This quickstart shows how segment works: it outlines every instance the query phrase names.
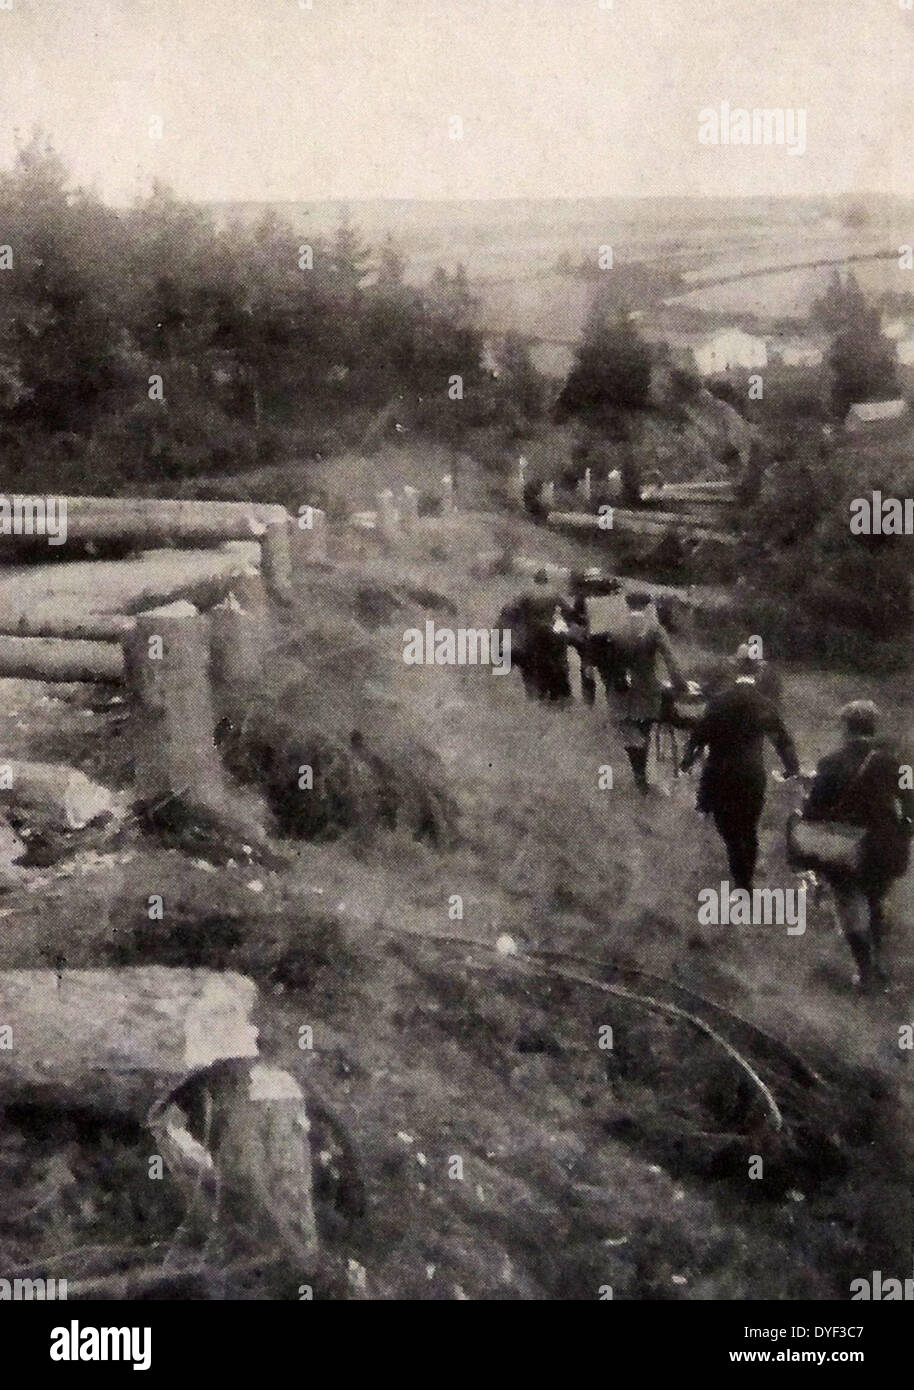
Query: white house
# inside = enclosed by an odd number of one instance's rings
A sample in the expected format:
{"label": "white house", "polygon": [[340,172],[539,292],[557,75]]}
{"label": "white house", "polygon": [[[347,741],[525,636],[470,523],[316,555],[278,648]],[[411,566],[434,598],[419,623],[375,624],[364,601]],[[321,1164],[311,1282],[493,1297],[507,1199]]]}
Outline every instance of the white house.
{"label": "white house", "polygon": [[810,340],[799,338],[795,338],[780,341],[773,346],[773,350],[779,355],[784,366],[798,368],[808,367],[812,368],[820,366],[823,360],[824,354],[822,347]]}
{"label": "white house", "polygon": [[851,405],[845,420],[845,426],[850,432],[901,419],[907,413],[907,403],[902,397],[885,401],[856,403]]}
{"label": "white house", "polygon": [[898,340],[907,337],[911,332],[911,326],[905,319],[901,318],[895,320],[883,321],[882,331],[882,335],[892,340]]}
{"label": "white house", "polygon": [[721,329],[692,350],[695,364],[701,375],[708,376],[728,373],[737,370],[753,370],[766,367],[768,363],[768,355],[765,341],[738,328]]}
{"label": "white house", "polygon": [[911,336],[900,339],[896,342],[896,354],[898,362],[902,365],[909,366],[914,366],[914,333]]}

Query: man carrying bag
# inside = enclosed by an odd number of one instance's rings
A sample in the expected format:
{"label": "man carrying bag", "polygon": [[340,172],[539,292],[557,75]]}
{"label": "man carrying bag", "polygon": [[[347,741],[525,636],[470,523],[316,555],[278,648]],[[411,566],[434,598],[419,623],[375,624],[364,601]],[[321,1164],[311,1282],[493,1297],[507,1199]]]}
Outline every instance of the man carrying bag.
{"label": "man carrying bag", "polygon": [[876,740],[877,710],[870,701],[854,701],[841,711],[843,741],[840,750],[821,759],[801,815],[788,820],[788,860],[795,869],[811,868],[825,877],[834,894],[838,919],[855,959],[860,987],[867,992],[885,978],[880,958],[884,924],[884,899],[893,880],[903,875],[908,867],[914,811],[914,791],[903,789],[898,757],[885,742]]}

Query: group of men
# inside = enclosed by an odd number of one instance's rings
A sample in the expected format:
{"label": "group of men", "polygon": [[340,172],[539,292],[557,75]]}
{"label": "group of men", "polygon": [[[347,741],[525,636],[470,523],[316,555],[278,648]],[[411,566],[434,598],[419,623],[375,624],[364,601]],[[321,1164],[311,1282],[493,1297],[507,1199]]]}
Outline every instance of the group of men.
{"label": "group of men", "polygon": [[[758,831],[766,795],[765,741],[773,743],[787,779],[800,777],[799,757],[782,715],[780,683],[768,664],[744,643],[717,678],[703,688],[685,678],[650,592],[593,571],[572,575],[568,594],[555,591],[543,570],[535,574],[533,587],[503,609],[498,622],[512,632],[512,664],[519,667],[528,698],[563,703],[573,699],[569,654],[575,652],[580,665],[580,695],[593,706],[600,680],[614,714],[636,786],[644,796],[655,790],[647,779],[651,732],[665,725],[688,733],[685,750],[676,772],[686,772],[705,754],[697,795],[697,810],[711,817],[725,845],[733,887],[752,891],[759,849]],[[805,821],[862,827],[861,855],[853,870],[822,864],[818,875],[832,889],[837,915],[853,955],[859,987],[868,992],[885,981],[881,955],[885,923],[884,900],[893,880],[907,872],[914,819],[914,791],[902,774],[898,751],[878,736],[878,712],[870,701],[853,701],[840,712],[841,747],[818,764],[802,810]]]}

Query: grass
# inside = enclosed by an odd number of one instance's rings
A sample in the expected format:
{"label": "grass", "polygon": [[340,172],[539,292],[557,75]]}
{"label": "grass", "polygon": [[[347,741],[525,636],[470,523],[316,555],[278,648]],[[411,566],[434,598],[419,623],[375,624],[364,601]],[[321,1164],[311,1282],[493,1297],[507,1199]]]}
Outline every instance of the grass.
{"label": "grass", "polygon": [[[645,802],[630,788],[623,751],[605,709],[556,711],[524,700],[518,678],[472,668],[407,667],[401,659],[404,629],[432,617],[441,625],[487,626],[521,581],[479,564],[478,552],[497,549],[490,520],[477,516],[426,530],[394,553],[364,535],[339,540],[334,569],[315,571],[275,630],[269,680],[254,691],[218,694],[236,744],[224,749],[237,774],[267,789],[286,839],[287,867],[267,870],[240,860],[219,871],[129,826],[117,843],[49,867],[6,900],[8,929],[0,936],[2,966],[181,961],[245,970],[260,983],[262,1043],[336,1113],[359,1153],[368,1191],[367,1215],[341,1226],[333,1220],[333,1193],[323,1199],[327,1250],[363,1267],[369,1297],[595,1298],[607,1283],[617,1298],[846,1297],[850,1277],[906,1268],[908,1128],[914,1096],[896,1030],[906,1020],[905,993],[859,1002],[848,991],[849,959],[823,907],[800,938],[780,930],[698,926],[697,890],[726,876],[721,845],[693,808],[694,782],[680,778],[669,797]],[[776,1069],[792,1135],[784,1144],[760,1126],[756,1099],[724,1056],[696,1029],[569,980],[526,970],[490,949],[505,934],[530,951],[571,952],[665,978],[732,1009],[804,1054],[830,1082],[822,1096],[794,1096],[792,1080]],[[85,769],[125,786],[130,762],[118,706],[86,718],[87,696],[75,692],[70,703],[22,706],[5,731],[12,747],[66,747]],[[902,731],[913,707],[910,683],[785,669],[788,709],[805,763],[824,752],[834,709],[853,694],[874,695]],[[763,825],[763,884],[787,884],[781,828],[797,792],[772,785]],[[313,759],[325,780],[321,814],[285,811],[289,767]],[[586,551],[520,522],[513,540],[521,551],[557,563],[588,563]],[[904,990],[914,981],[914,954],[900,922],[911,909],[910,880],[899,891],[890,965]],[[20,1255],[27,1191],[10,1194],[0,1221],[0,1249]],[[34,1234],[34,1253],[62,1251],[74,1235],[48,1226]],[[148,894],[164,896],[165,920],[148,921]],[[749,1155],[765,1158],[766,1178],[748,1179]],[[143,1239],[141,1221],[123,1217],[123,1235]],[[707,659],[701,647],[682,648],[692,670]],[[615,1030],[611,1054],[596,1045],[603,1025]],[[599,791],[598,770],[613,766],[614,789]],[[137,1180],[120,1170],[112,1181],[129,1196]],[[301,1025],[314,1028],[313,1050],[298,1048]],[[431,805],[438,835],[418,834]],[[383,790],[398,814],[384,817],[377,797]]]}

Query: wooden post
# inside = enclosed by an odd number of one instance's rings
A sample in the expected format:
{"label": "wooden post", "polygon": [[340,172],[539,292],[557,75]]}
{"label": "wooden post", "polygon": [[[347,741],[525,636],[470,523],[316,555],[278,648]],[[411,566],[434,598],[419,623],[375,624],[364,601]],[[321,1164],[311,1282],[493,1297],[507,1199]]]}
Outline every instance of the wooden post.
{"label": "wooden post", "polygon": [[213,679],[226,686],[244,685],[256,682],[263,674],[266,653],[270,637],[270,623],[260,611],[247,611],[237,599],[234,593],[230,593],[225,600],[211,610],[211,668]]}
{"label": "wooden post", "polygon": [[607,474],[606,485],[606,492],[608,499],[612,502],[620,499],[623,491],[623,484],[620,470],[614,469]]}
{"label": "wooden post", "polygon": [[516,480],[518,499],[523,502],[527,477],[528,461],[522,454],[518,460],[518,467]]}
{"label": "wooden post", "polygon": [[419,522],[418,501],[418,489],[406,484],[403,489],[403,500],[402,519],[404,532],[412,532]]}
{"label": "wooden post", "polygon": [[309,564],[325,563],[327,558],[327,543],[326,516],[323,510],[307,506],[298,516],[290,519],[289,526],[289,537],[293,571],[298,571]]}
{"label": "wooden post", "polygon": [[292,595],[292,564],[287,520],[269,522],[265,527],[261,540],[262,572],[269,595],[281,602],[288,602]]}
{"label": "wooden post", "polygon": [[377,528],[382,538],[386,541],[395,541],[398,529],[398,517],[394,504],[394,494],[390,488],[380,491],[377,495]]}
{"label": "wooden post", "polygon": [[555,497],[555,487],[554,482],[548,481],[543,486],[541,492],[541,500],[542,504],[546,509],[550,510],[554,507]]}
{"label": "wooden post", "polygon": [[452,475],[448,474],[443,476],[441,481],[442,489],[442,500],[441,505],[442,515],[447,516],[452,514],[456,511],[455,500],[454,485]]}
{"label": "wooden post", "polygon": [[137,705],[134,748],[136,788],[140,804],[153,807],[179,798],[186,803],[211,804],[222,799],[222,769],[213,738],[215,724],[209,678],[209,644],[208,621],[191,604],[180,602],[137,615],[134,631],[126,636],[123,643],[126,676]]}
{"label": "wooden post", "polygon": [[267,615],[269,610],[269,600],[262,573],[254,567],[249,567],[231,581],[230,591],[244,611],[253,614]]}

